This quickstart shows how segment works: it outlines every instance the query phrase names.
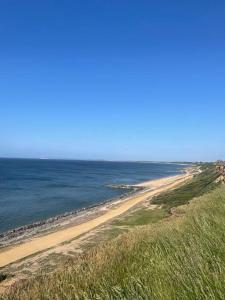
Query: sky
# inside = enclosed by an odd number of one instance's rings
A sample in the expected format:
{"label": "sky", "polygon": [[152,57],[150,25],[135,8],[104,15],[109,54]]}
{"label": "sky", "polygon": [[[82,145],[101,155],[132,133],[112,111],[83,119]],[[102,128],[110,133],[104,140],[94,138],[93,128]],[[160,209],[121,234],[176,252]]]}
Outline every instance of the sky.
{"label": "sky", "polygon": [[122,160],[189,161],[225,159],[225,0],[208,0],[171,1],[93,0],[87,1],[71,0],[57,1],[43,0],[35,1],[1,0],[0,5],[0,157],[57,158]]}

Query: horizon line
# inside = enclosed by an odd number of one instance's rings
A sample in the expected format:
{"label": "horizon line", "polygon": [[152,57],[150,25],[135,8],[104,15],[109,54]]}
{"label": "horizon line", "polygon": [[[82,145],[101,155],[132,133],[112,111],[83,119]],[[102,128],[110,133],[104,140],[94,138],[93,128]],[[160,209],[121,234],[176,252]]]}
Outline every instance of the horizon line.
{"label": "horizon line", "polygon": [[86,161],[111,162],[138,162],[145,163],[143,162],[150,163],[190,163],[209,162],[214,162],[214,159],[213,161],[209,161],[203,160],[202,161],[198,160],[194,161],[184,160],[173,160],[169,161],[159,160],[123,160],[97,159],[92,159],[86,158],[82,159],[76,158],[58,158],[40,157],[1,157],[0,155],[0,159],[15,159],[34,160],[56,160],[75,161]]}

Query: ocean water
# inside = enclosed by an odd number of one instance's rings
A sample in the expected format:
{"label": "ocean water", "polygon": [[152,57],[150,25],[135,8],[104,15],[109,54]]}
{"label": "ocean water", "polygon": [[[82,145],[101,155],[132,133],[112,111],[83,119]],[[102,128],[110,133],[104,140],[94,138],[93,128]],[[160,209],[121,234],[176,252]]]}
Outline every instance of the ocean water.
{"label": "ocean water", "polygon": [[127,191],[119,189],[111,188],[107,185],[114,184],[132,184],[152,179],[178,174],[182,172],[184,165],[178,164],[156,163],[128,162],[85,161],[64,160],[12,159],[0,159],[0,231],[1,233],[14,228],[48,218],[53,216],[99,203],[119,196]]}

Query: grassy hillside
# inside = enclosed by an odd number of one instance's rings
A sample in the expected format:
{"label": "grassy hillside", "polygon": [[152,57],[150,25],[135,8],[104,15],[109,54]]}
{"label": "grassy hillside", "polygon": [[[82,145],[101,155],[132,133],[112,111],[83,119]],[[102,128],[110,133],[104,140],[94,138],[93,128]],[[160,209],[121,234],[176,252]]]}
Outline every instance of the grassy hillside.
{"label": "grassy hillside", "polygon": [[153,199],[152,203],[161,205],[168,210],[172,208],[186,203],[195,197],[200,196],[216,187],[215,181],[218,176],[218,174],[215,169],[215,167],[211,164],[202,166],[203,172],[196,176],[190,181],[184,185],[172,191],[166,192],[159,195]]}
{"label": "grassy hillside", "polygon": [[177,188],[171,191],[165,192],[151,199],[151,204],[154,204],[160,206],[160,209],[149,210],[143,207],[135,211],[134,213],[128,214],[121,218],[115,220],[112,224],[119,226],[130,226],[145,225],[155,223],[162,219],[171,215],[171,210],[175,207],[188,203],[190,200],[214,189],[219,185],[214,183],[218,175],[214,166],[214,165],[204,163],[206,164],[201,165],[203,172],[197,175],[191,180]]}
{"label": "grassy hillside", "polygon": [[[9,295],[5,295],[4,299],[19,299],[23,300],[32,299],[100,299],[155,299],[160,300],[179,299],[224,299],[225,289],[225,187],[222,186],[193,200],[190,205],[180,206],[176,209],[179,216],[167,218],[155,224],[146,225],[125,234],[111,241],[91,250],[77,260],[72,260],[59,271],[51,275],[36,278],[14,288]],[[210,183],[204,187],[204,192],[211,185],[210,190],[214,184]],[[185,201],[190,201],[188,196]]]}

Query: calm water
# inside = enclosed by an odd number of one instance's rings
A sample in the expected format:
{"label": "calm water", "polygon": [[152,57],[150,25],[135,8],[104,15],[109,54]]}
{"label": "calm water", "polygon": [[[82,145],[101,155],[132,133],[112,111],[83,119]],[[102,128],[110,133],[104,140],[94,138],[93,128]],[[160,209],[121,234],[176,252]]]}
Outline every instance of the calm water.
{"label": "calm water", "polygon": [[117,162],[89,161],[50,160],[12,159],[0,159],[0,233],[7,230],[66,212],[91,205],[121,195],[125,191],[108,187],[106,186],[110,184],[130,184],[180,173],[185,166],[177,164],[149,163]]}

